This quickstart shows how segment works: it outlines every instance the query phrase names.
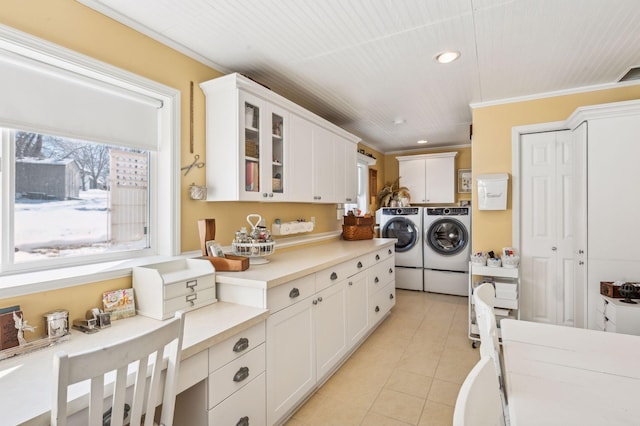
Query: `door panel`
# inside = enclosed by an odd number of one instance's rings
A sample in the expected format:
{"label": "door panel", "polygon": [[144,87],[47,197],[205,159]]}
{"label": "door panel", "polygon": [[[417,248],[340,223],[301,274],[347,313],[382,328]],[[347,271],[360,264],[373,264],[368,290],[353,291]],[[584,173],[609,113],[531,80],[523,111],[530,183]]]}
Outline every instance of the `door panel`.
{"label": "door panel", "polygon": [[522,135],[521,182],[521,246],[522,306],[521,319],[568,325],[573,325],[574,320],[573,247],[574,180],[573,175],[574,164],[573,139],[568,131]]}

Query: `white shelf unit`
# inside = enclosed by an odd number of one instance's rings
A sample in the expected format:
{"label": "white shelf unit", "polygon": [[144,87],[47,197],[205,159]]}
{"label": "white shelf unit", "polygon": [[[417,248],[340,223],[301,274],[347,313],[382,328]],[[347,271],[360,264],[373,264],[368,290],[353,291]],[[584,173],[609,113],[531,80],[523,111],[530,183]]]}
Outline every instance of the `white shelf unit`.
{"label": "white shelf unit", "polygon": [[472,346],[475,348],[480,340],[478,327],[476,323],[475,308],[473,298],[473,290],[477,284],[487,281],[493,281],[497,287],[494,311],[495,311],[498,325],[498,332],[500,333],[499,323],[502,318],[519,319],[520,315],[519,303],[520,285],[519,268],[494,267],[482,266],[470,262],[468,309],[469,319],[469,338],[472,342]]}

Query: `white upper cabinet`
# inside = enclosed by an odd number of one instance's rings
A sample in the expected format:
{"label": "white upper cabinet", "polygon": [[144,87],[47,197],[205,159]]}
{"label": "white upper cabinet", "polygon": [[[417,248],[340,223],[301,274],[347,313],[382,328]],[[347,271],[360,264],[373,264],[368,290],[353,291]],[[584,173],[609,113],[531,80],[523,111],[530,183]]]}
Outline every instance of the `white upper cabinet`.
{"label": "white upper cabinet", "polygon": [[[337,194],[334,187],[347,188],[347,181],[357,168],[354,160],[353,168],[345,159],[343,144],[353,147],[355,159],[355,144],[359,139],[336,126],[280,96],[268,89],[238,74],[231,74],[199,84],[206,96],[206,181],[208,201],[276,201],[299,202],[342,203],[347,196],[345,190]],[[336,148],[343,153],[339,162],[335,162]]]}
{"label": "white upper cabinet", "polygon": [[448,152],[446,153],[430,154],[396,157],[399,162],[399,167],[400,185],[405,186],[409,189],[411,196],[411,202],[415,204],[428,203],[455,203],[455,157],[458,152]]}

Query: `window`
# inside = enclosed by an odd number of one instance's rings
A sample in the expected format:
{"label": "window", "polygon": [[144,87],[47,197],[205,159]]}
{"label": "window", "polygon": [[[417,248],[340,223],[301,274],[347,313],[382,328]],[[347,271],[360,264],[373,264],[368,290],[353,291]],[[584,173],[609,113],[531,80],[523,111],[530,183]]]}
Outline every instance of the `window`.
{"label": "window", "polygon": [[179,92],[167,87],[8,28],[0,27],[0,141],[2,145],[0,170],[1,220],[0,276],[155,255],[177,255],[179,248],[178,147],[179,121]]}

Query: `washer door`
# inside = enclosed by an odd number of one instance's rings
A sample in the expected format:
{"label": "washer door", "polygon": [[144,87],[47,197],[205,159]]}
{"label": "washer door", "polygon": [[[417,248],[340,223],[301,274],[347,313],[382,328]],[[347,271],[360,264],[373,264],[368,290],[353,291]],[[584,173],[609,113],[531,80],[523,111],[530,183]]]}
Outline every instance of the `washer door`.
{"label": "washer door", "polygon": [[412,221],[402,217],[394,217],[386,223],[381,232],[382,237],[387,238],[395,238],[398,240],[395,245],[396,252],[404,252],[410,250],[417,244],[419,237],[419,230]]}
{"label": "washer door", "polygon": [[438,254],[447,256],[456,254],[464,250],[468,243],[469,239],[468,233],[466,227],[458,220],[451,218],[443,218],[434,222],[429,228],[426,234],[425,243]]}

